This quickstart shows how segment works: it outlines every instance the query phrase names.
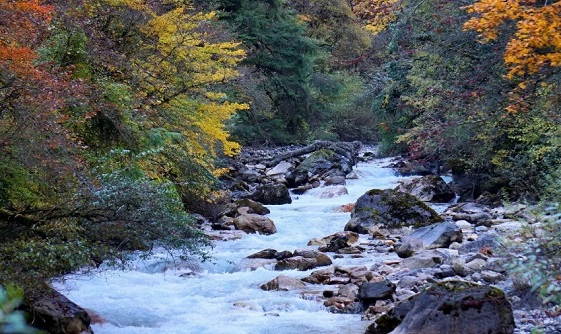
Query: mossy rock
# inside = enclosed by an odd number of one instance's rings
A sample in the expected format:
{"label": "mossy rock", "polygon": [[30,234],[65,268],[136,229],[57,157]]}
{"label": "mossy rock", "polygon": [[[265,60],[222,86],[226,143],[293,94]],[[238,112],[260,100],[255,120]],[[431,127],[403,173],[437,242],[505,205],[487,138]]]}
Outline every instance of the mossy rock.
{"label": "mossy rock", "polygon": [[461,281],[449,281],[435,284],[417,295],[397,305],[391,310],[376,320],[367,330],[366,334],[409,333],[423,334],[442,333],[451,333],[474,334],[486,333],[499,334],[513,334],[515,324],[511,306],[503,291],[498,288]]}
{"label": "mossy rock", "polygon": [[345,227],[345,231],[352,231],[360,233],[367,233],[369,227],[375,226],[386,229],[391,229],[405,227],[421,227],[426,226],[443,221],[443,218],[423,202],[415,197],[409,194],[390,189],[382,190],[378,189],[374,189],[367,192],[358,199],[354,208],[351,214],[351,219]]}
{"label": "mossy rock", "polygon": [[320,149],[309,155],[305,160],[300,163],[296,169],[296,171],[305,171],[312,175],[322,175],[334,170],[340,170],[342,174],[348,174],[352,169],[351,164],[343,157],[332,150],[328,149]]}

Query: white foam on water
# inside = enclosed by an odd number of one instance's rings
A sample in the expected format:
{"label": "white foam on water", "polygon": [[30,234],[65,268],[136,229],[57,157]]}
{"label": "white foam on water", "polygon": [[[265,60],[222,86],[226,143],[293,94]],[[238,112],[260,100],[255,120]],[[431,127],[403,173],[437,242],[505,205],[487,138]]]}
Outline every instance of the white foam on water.
{"label": "white foam on water", "polygon": [[[354,168],[360,179],[347,181],[348,195],[324,199],[318,197],[325,188],[314,189],[303,195],[293,196],[293,203],[289,205],[268,206],[272,212],[268,215],[277,225],[277,233],[272,235],[248,235],[238,240],[217,243],[213,251],[214,260],[206,263],[169,269],[169,264],[163,260],[165,254],[159,254],[145,261],[137,260],[132,268],[124,271],[106,269],[100,270],[91,275],[70,275],[62,282],[55,283],[55,287],[76,303],[101,315],[108,323],[92,325],[96,334],[192,333],[201,334],[297,334],[363,333],[370,322],[362,322],[359,315],[335,314],[327,312],[322,303],[305,297],[299,291],[263,291],[258,286],[282,274],[298,278],[306,277],[311,272],[289,271],[280,272],[263,268],[252,271],[240,269],[247,256],[263,249],[272,248],[280,251],[306,248],[315,249],[306,245],[309,239],[323,237],[343,230],[351,214],[337,211],[341,205],[355,202],[362,194],[371,189],[394,188],[399,178],[389,168],[380,168],[391,161],[386,159],[367,164],[363,163]],[[343,266],[358,265],[370,266],[380,261],[380,258],[370,258],[354,259],[346,257],[334,260],[334,264]],[[199,273],[188,277],[179,276],[190,271],[185,267],[197,267]],[[325,288],[318,285],[310,288],[320,291]]]}

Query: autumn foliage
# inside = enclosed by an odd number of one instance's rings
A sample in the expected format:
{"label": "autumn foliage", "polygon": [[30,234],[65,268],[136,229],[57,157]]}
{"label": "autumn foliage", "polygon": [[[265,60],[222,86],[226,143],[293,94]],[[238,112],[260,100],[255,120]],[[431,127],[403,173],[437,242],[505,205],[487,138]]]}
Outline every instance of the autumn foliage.
{"label": "autumn foliage", "polygon": [[389,25],[397,19],[396,13],[399,9],[399,0],[353,0],[351,3],[351,7],[356,16],[360,19],[368,30],[374,34],[378,34],[386,29]]}
{"label": "autumn foliage", "polygon": [[533,74],[547,66],[556,67],[561,66],[561,2],[547,2],[543,3],[533,0],[483,0],[467,7],[468,12],[478,14],[465,23],[464,27],[478,32],[483,42],[487,42],[497,39],[500,26],[509,22],[516,22],[516,30],[514,35],[509,41],[505,51],[504,60],[509,69],[506,77],[510,78],[521,77],[527,74]]}

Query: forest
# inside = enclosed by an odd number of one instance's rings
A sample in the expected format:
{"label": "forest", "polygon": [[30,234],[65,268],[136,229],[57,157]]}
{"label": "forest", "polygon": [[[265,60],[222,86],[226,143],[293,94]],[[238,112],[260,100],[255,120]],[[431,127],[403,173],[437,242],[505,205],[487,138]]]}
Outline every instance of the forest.
{"label": "forest", "polygon": [[377,142],[383,156],[402,155],[419,165],[436,167],[469,182],[461,199],[472,200],[485,193],[497,195],[506,202],[557,203],[561,196],[561,1],[523,0],[271,0],[0,0],[0,285],[36,290],[50,279],[105,261],[122,264],[129,252],[141,250],[148,254],[156,247],[183,251],[186,257],[209,257],[205,247],[211,242],[195,227],[192,215],[221,195],[219,177],[228,171],[225,161],[239,153],[242,146],[259,147],[309,144],[315,140]]}

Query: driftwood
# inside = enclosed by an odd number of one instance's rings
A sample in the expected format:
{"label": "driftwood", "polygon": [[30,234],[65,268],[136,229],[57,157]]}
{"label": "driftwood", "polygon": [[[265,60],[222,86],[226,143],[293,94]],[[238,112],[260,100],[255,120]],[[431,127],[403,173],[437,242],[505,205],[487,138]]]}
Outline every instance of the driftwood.
{"label": "driftwood", "polygon": [[271,159],[263,158],[264,157],[250,159],[246,162],[251,163],[259,162],[268,167],[271,167],[276,165],[282,161],[291,158],[298,157],[323,149],[329,149],[347,158],[354,164],[356,156],[357,156],[361,146],[361,142],[341,142],[321,141],[319,140],[307,146],[287,152],[281,153]]}

